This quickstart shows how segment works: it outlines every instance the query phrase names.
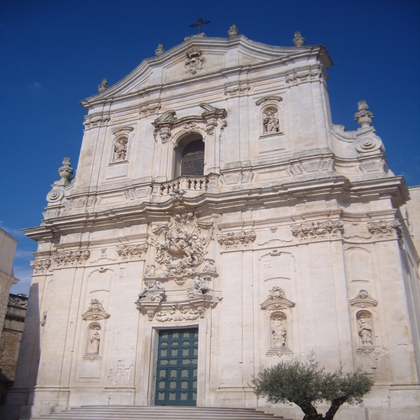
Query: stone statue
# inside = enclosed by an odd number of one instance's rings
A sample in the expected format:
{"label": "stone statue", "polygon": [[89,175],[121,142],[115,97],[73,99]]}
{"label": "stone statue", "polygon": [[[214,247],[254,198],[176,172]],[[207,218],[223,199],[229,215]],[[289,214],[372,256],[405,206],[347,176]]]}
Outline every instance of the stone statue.
{"label": "stone statue", "polygon": [[279,120],[276,115],[276,110],[272,109],[265,110],[263,122],[264,126],[264,132],[267,133],[272,133],[279,132]]}
{"label": "stone statue", "polygon": [[99,86],[98,84],[98,92],[101,93],[107,89],[108,87],[108,82],[107,78],[104,78],[100,84]]}
{"label": "stone statue", "polygon": [[209,290],[209,288],[204,279],[203,279],[198,276],[196,276],[194,280],[189,286],[187,289],[187,297],[192,298],[206,294]]}
{"label": "stone statue", "polygon": [[157,49],[155,51],[155,55],[158,56],[162,55],[165,52],[163,44],[159,43]]}
{"label": "stone statue", "polygon": [[143,299],[148,299],[152,301],[160,301],[164,298],[165,290],[159,281],[145,281],[145,286],[143,291],[138,295],[139,297],[139,301]]}
{"label": "stone statue", "polygon": [[273,344],[275,348],[285,347],[286,345],[286,341],[287,331],[281,319],[274,319],[272,325],[272,330]]}
{"label": "stone statue", "polygon": [[373,334],[371,326],[369,325],[369,321],[364,317],[360,317],[358,325],[359,335],[361,339],[363,347],[364,346],[373,346]]}
{"label": "stone statue", "polygon": [[92,354],[99,354],[100,342],[100,336],[97,330],[95,332],[90,339],[90,349],[89,353]]}
{"label": "stone statue", "polygon": [[126,160],[128,139],[126,137],[116,138],[114,145],[114,154],[113,161],[122,161]]}

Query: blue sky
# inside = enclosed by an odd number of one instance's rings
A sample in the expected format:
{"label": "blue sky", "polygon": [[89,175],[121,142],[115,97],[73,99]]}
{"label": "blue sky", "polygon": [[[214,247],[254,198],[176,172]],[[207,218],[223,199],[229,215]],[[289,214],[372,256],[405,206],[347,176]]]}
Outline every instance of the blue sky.
{"label": "blue sky", "polygon": [[22,281],[11,289],[12,293],[28,293],[31,270],[29,264],[37,244],[23,236],[19,229],[40,225],[42,213],[51,184],[59,178],[57,172],[63,157],[69,156],[75,169],[83,135],[83,117],[86,113],[79,101],[97,92],[97,86],[105,76],[111,86],[136,67],[143,59],[153,55],[158,43],[163,43],[166,50],[182,42],[185,37],[197,31],[189,26],[200,17],[211,21],[202,30],[210,37],[225,37],[230,26],[235,22],[240,32],[252,40],[274,45],[292,45],[293,31],[300,30],[308,45],[322,44],[326,46],[334,64],[328,71],[331,108],[334,123],[345,125],[349,131],[358,127],[354,119],[358,100],[365,99],[375,117],[373,124],[385,145],[390,168],[397,174],[404,175],[408,185],[420,185],[420,0],[305,0],[293,1],[267,0],[263,1],[211,0],[158,1],[126,0],[3,0],[0,5],[0,134],[1,138],[0,171],[0,226],[19,240],[14,264],[15,276]]}

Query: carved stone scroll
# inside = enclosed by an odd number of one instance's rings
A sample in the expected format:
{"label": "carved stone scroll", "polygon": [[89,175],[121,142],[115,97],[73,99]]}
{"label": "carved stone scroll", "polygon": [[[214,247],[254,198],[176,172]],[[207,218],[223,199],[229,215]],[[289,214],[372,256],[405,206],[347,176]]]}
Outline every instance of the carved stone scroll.
{"label": "carved stone scroll", "polygon": [[361,308],[365,308],[377,306],[378,302],[378,301],[369,296],[368,292],[365,290],[360,290],[360,291],[356,297],[349,301],[351,306],[355,306]]}
{"label": "carved stone scroll", "polygon": [[295,303],[291,301],[286,298],[284,290],[277,286],[274,286],[269,292],[268,298],[261,304],[261,308],[264,310],[274,311],[275,310],[289,309],[295,307]]}

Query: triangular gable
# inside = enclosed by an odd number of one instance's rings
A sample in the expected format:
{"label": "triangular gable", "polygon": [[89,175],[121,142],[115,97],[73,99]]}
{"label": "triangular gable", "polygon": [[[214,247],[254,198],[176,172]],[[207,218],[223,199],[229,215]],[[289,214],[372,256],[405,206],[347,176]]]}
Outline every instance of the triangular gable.
{"label": "triangular gable", "polygon": [[[115,84],[105,90],[82,101],[82,105],[88,108],[93,104],[115,98],[129,96],[156,86],[189,80],[230,68],[246,65],[253,65],[264,62],[295,58],[306,55],[316,49],[320,52],[323,47],[278,47],[248,40],[245,36],[240,35],[233,38],[217,38],[193,37],[157,56],[144,59],[140,65],[125,77]],[[324,64],[329,66],[330,61]]]}

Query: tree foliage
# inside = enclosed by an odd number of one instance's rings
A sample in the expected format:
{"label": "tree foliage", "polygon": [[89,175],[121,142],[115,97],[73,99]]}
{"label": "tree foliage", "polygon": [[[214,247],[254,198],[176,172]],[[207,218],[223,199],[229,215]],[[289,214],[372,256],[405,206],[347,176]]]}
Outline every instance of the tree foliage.
{"label": "tree foliage", "polygon": [[[370,391],[373,381],[364,373],[359,370],[353,373],[344,373],[341,365],[336,371],[330,373],[319,367],[319,363],[315,359],[312,353],[305,364],[296,359],[290,362],[281,362],[270,368],[261,368],[258,374],[252,381],[254,391],[258,397],[266,397],[269,403],[292,402],[299,406],[305,414],[304,420],[332,419],[341,405],[346,402],[350,404],[361,403],[363,395]],[[324,416],[316,411],[315,404],[323,401],[330,403],[330,408]]]}

